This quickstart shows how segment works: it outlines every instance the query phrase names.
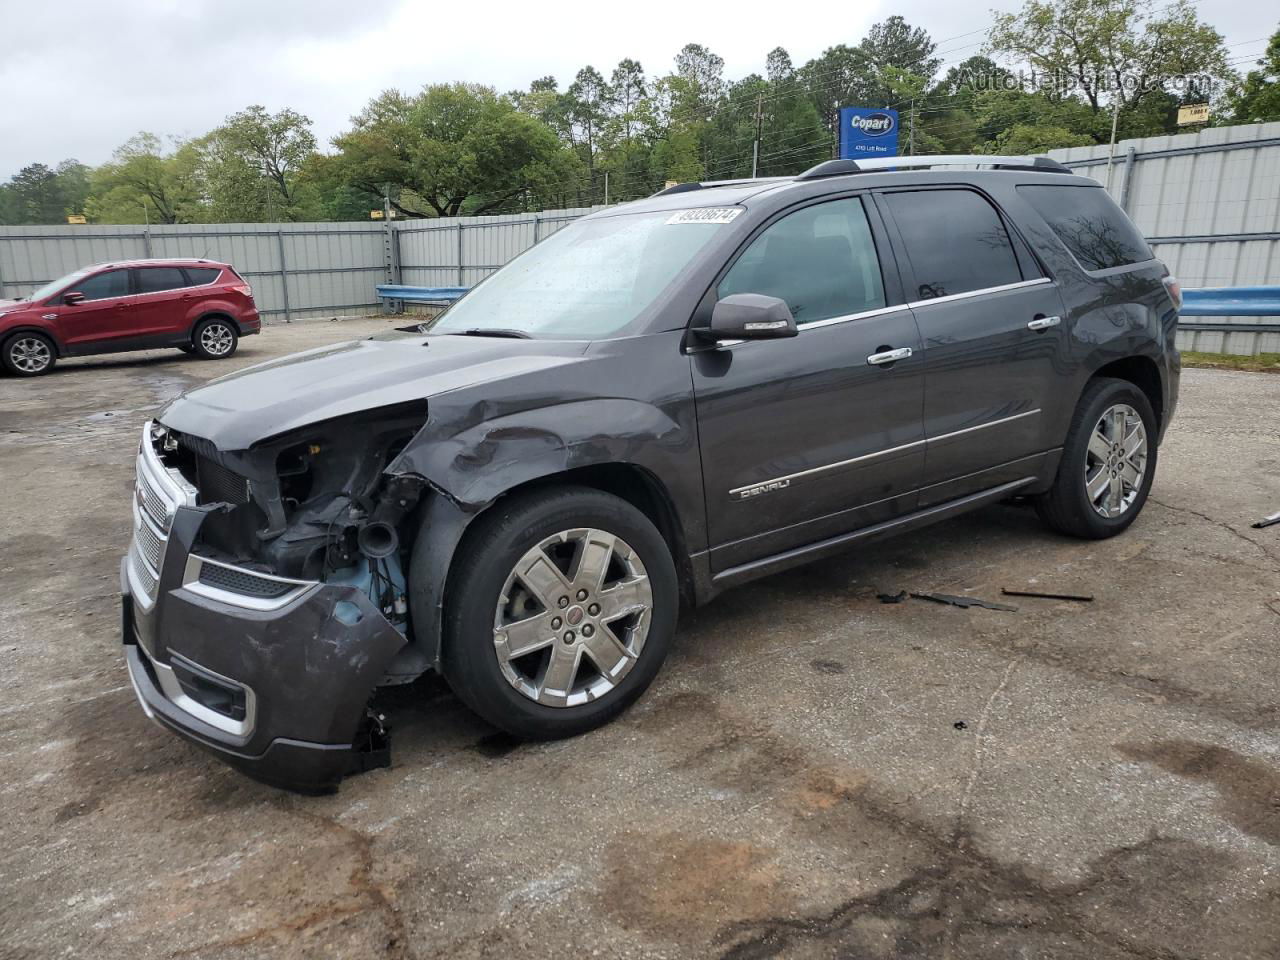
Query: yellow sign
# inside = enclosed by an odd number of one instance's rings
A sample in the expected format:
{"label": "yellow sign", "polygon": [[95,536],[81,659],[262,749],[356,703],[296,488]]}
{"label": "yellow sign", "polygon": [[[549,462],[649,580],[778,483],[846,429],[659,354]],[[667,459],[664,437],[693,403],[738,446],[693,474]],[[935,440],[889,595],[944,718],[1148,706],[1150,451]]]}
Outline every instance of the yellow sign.
{"label": "yellow sign", "polygon": [[1195,125],[1207,123],[1209,119],[1209,104],[1197,104],[1193,105],[1180,106],[1178,110],[1177,122],[1178,126]]}
{"label": "yellow sign", "polygon": [[370,211],[369,215],[370,219],[377,220],[384,219],[384,211],[381,209],[375,209]]}
{"label": "yellow sign", "polygon": [[672,180],[665,180],[665,188],[668,189],[675,186],[679,185],[680,181]]}
{"label": "yellow sign", "polygon": [[83,215],[68,215],[66,219],[68,224],[79,225],[83,225],[87,224],[87,218]]}

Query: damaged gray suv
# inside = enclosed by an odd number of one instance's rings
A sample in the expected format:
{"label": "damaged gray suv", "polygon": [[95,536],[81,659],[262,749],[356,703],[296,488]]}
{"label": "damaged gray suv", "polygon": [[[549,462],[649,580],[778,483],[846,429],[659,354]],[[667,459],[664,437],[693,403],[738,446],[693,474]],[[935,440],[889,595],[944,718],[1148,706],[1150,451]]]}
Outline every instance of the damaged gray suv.
{"label": "damaged gray suv", "polygon": [[680,604],[703,604],[728,587],[1014,496],[1030,498],[1054,530],[1095,539],[1123,532],[1143,507],[1177,397],[1179,288],[1133,225],[1098,185],[1045,158],[932,158],[827,162],[796,178],[684,185],[582,218],[510,262],[431,325],[300,353],[221,378],[177,398],[145,430],[138,453],[133,540],[122,566],[127,666],[144,711],[257,779],[305,791],[333,789],[378,734],[372,692],[435,671],[484,719],[522,738],[578,735],[618,715],[647,688],[669,651]]}

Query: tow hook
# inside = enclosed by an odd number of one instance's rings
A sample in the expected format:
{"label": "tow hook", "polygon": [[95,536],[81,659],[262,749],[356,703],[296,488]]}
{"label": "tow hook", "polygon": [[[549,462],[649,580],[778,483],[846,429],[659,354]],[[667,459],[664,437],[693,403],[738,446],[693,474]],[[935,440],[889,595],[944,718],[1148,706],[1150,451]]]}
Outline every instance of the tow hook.
{"label": "tow hook", "polygon": [[390,726],[386,721],[385,715],[367,707],[358,729],[353,743],[347,775],[353,775],[381,768],[391,767]]}

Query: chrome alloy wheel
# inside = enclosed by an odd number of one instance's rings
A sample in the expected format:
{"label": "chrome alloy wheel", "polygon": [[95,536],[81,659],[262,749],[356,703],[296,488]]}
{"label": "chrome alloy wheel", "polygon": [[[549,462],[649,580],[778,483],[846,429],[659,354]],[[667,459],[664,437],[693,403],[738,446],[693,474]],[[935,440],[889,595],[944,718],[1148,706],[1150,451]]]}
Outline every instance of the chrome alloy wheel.
{"label": "chrome alloy wheel", "polygon": [[1104,411],[1091,432],[1087,450],[1084,479],[1087,498],[1095,511],[1104,518],[1113,519],[1125,513],[1136,500],[1146,474],[1148,443],[1146,428],[1138,412],[1128,404],[1116,404]]}
{"label": "chrome alloy wheel", "polygon": [[28,374],[40,373],[48,367],[52,361],[52,353],[47,343],[38,337],[23,337],[14,341],[9,347],[9,357],[14,367]]}
{"label": "chrome alloy wheel", "polygon": [[522,556],[506,580],[497,604],[494,625],[494,648],[503,674],[516,691],[545,706],[570,707],[594,701],[616,687],[638,662],[649,630],[654,601],[650,581],[640,557],[624,540],[603,530],[582,528],[563,531],[541,541]]}
{"label": "chrome alloy wheel", "polygon": [[201,345],[208,354],[216,357],[226,355],[230,350],[234,341],[234,335],[226,324],[219,322],[213,322],[204,327],[200,334]]}

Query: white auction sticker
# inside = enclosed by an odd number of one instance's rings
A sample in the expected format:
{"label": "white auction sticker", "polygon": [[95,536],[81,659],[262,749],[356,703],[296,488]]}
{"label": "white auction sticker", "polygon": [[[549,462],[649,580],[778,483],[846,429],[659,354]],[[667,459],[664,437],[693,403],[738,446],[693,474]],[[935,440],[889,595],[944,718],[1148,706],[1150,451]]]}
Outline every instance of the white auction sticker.
{"label": "white auction sticker", "polygon": [[730,223],[744,211],[742,207],[708,207],[683,210],[673,214],[666,220],[666,224],[699,223],[722,224]]}

